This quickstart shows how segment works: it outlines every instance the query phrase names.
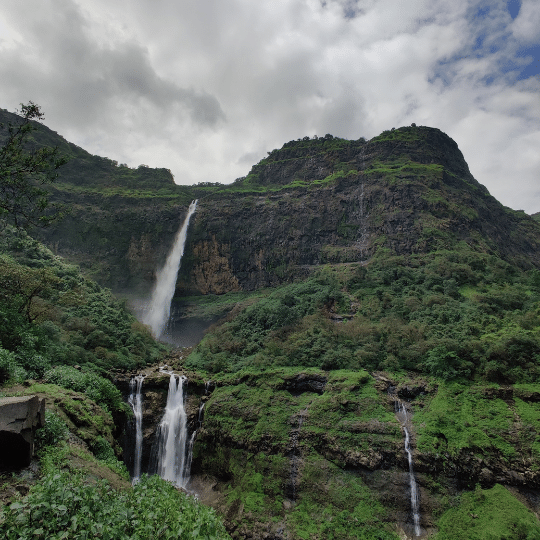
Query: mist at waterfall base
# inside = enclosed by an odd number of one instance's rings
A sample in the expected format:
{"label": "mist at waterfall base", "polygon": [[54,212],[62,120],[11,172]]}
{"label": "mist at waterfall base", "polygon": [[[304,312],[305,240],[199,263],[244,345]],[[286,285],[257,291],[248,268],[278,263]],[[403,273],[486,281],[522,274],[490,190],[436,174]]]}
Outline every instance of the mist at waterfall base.
{"label": "mist at waterfall base", "polygon": [[176,286],[177,277],[184,251],[190,219],[196,209],[198,200],[194,200],[190,205],[186,216],[174,240],[173,245],[167,257],[165,264],[162,269],[157,272],[156,281],[152,294],[150,302],[142,318],[142,322],[150,327],[153,335],[157,339],[161,338],[170,316],[170,308]]}
{"label": "mist at waterfall base", "polygon": [[[195,317],[189,313],[191,305],[187,303],[174,299],[171,303],[169,319],[160,336],[160,341],[170,344],[176,347],[191,347],[197,345],[203,338],[206,330],[213,324],[220,320],[224,314],[217,315],[209,318]],[[139,321],[144,322],[146,312],[150,303],[149,299],[144,299],[129,297],[128,304],[131,311]]]}

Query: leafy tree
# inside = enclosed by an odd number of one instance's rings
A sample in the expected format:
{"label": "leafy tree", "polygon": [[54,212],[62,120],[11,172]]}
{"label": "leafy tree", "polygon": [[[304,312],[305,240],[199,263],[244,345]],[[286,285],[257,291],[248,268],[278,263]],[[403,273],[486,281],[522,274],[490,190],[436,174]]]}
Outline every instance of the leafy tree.
{"label": "leafy tree", "polygon": [[61,216],[61,206],[49,204],[49,192],[41,186],[53,183],[58,176],[57,170],[68,161],[59,154],[58,148],[40,147],[33,143],[31,133],[38,129],[36,122],[43,121],[44,116],[39,106],[30,101],[27,105],[21,104],[20,121],[6,126],[0,124],[0,129],[7,131],[6,136],[0,151],[0,230],[10,223],[19,228],[28,228],[34,225],[44,226]]}

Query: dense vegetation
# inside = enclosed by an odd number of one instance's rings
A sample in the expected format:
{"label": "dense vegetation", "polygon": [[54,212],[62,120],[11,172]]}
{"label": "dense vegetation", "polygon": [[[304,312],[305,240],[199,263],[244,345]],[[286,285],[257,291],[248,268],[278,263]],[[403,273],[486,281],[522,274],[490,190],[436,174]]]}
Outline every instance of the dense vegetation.
{"label": "dense vegetation", "polygon": [[531,382],[536,380],[540,372],[540,273],[535,270],[524,272],[496,257],[474,252],[465,246],[461,250],[404,257],[381,256],[366,266],[355,264],[323,268],[316,277],[304,282],[282,286],[246,308],[233,319],[224,323],[205,338],[190,357],[187,365],[213,372],[238,370],[248,366],[289,366],[318,367],[324,369],[413,370],[446,380],[474,378],[501,383]]}
{"label": "dense vegetation", "polygon": [[77,267],[68,264],[26,234],[8,227],[0,233],[0,382],[10,380],[21,381],[28,378],[42,378],[52,367],[63,365],[69,366],[78,365],[87,370],[104,373],[114,369],[131,369],[157,360],[164,349],[152,339],[148,330],[127,311],[125,304],[114,298],[109,291],[82,277]]}
{"label": "dense vegetation", "polygon": [[133,488],[115,489],[106,480],[90,481],[82,471],[72,467],[70,459],[77,458],[91,464],[94,459],[83,451],[77,451],[60,442],[57,446],[46,447],[43,452],[42,461],[44,476],[27,496],[0,510],[0,531],[5,539],[14,540],[41,538],[82,540],[93,537],[112,540],[156,538],[165,539],[225,539],[229,537],[212,509],[203,506],[158,477],[144,477]]}

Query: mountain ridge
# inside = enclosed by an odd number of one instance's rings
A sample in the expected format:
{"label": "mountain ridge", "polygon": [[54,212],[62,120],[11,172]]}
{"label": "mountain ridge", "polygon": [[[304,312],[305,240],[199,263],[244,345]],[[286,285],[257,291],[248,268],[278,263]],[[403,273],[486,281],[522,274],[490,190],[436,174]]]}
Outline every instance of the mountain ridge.
{"label": "mountain ridge", "polygon": [[[52,190],[52,198],[71,207],[72,213],[63,223],[38,233],[40,238],[58,254],[68,256],[103,284],[117,291],[135,289],[144,296],[151,286],[156,268],[164,261],[169,246],[190,201],[197,198],[201,201],[192,223],[178,284],[178,295],[221,293],[275,285],[308,274],[310,267],[326,263],[367,262],[377,253],[404,255],[453,248],[461,241],[481,252],[494,254],[525,267],[540,267],[540,227],[536,218],[502,206],[471,174],[457,143],[438,129],[414,125],[385,131],[369,141],[341,139],[330,135],[289,141],[253,166],[247,176],[226,185],[207,183],[194,186],[176,186],[169,170],[140,166],[136,169],[120,166],[112,160],[90,155],[43,126],[35,135],[36,141],[57,145],[72,157]],[[1,111],[0,119],[12,121],[17,116]]]}

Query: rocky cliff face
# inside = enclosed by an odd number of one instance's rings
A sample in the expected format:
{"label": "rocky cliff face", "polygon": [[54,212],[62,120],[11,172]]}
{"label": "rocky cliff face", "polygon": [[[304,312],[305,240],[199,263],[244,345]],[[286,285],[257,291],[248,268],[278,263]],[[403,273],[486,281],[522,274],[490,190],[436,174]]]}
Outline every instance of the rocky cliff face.
{"label": "rocky cliff face", "polygon": [[[143,167],[135,170],[119,167],[112,162],[78,152],[66,169],[54,197],[67,203],[72,212],[65,221],[42,233],[42,239],[58,253],[77,261],[101,282],[117,290],[149,291],[156,269],[162,264],[191,199],[199,198],[199,205],[191,224],[176,294],[213,294],[271,286],[308,274],[313,266],[328,263],[368,262],[375,253],[401,254],[422,253],[437,249],[452,249],[462,241],[480,251],[492,253],[523,265],[540,265],[540,224],[533,218],[502,206],[472,176],[455,142],[439,130],[425,127],[407,127],[388,131],[371,140],[350,141],[331,137],[290,141],[253,167],[249,174],[230,185],[174,186],[171,179]],[[93,175],[98,179],[90,188]]]}
{"label": "rocky cliff face", "polygon": [[[394,254],[422,253],[437,249],[454,248],[460,241],[519,263],[540,265],[540,224],[530,217],[502,206],[471,176],[466,163],[455,142],[436,128],[408,127],[386,132],[370,141],[350,141],[333,138],[293,141],[274,151],[252,169],[249,175],[228,186],[211,185],[180,188],[178,194],[142,196],[140,190],[114,194],[62,188],[55,196],[66,201],[74,212],[65,221],[44,234],[43,239],[61,254],[66,255],[88,267],[100,281],[117,290],[132,288],[149,289],[156,269],[162,263],[185,214],[188,200],[199,197],[198,209],[192,220],[178,285],[178,294],[213,294],[271,286],[309,273],[312,266],[328,263],[366,262],[381,249]],[[64,181],[78,183],[71,171]]]}
{"label": "rocky cliff face", "polygon": [[[539,264],[540,229],[532,218],[501,206],[471,175],[461,153],[454,141],[436,129],[410,127],[388,132],[368,142],[322,139],[288,143],[253,168],[249,176],[239,180],[230,188],[202,197],[190,234],[190,248],[181,273],[181,288],[187,291],[223,292],[227,282],[230,290],[271,286],[297,275],[309,272],[310,267],[326,263],[366,262],[380,249],[399,255],[428,252],[435,249],[452,249],[460,242],[522,264]],[[215,284],[205,276],[204,266],[212,259],[221,261],[212,274]],[[202,247],[212,245],[212,254]]]}
{"label": "rocky cliff face", "polygon": [[[260,373],[221,375],[209,386],[196,372],[187,372],[186,403],[190,435],[197,429],[189,489],[195,489],[201,501],[213,506],[224,516],[227,527],[233,538],[272,539],[327,538],[338,514],[347,518],[351,531],[344,529],[344,537],[354,536],[355,526],[373,532],[394,529],[403,538],[413,538],[407,455],[404,442],[405,435],[396,411],[397,401],[408,410],[414,470],[419,492],[422,538],[433,533],[437,517],[448,508],[448,500],[479,485],[485,490],[502,483],[531,508],[538,508],[537,495],[540,483],[533,440],[528,434],[527,407],[536,407],[538,392],[515,387],[496,388],[490,385],[458,389],[444,385],[440,387],[423,378],[406,378],[398,382],[385,373],[335,372],[281,368]],[[168,377],[151,368],[143,386],[144,435],[143,470],[147,468],[154,436],[165,406]],[[497,428],[484,425],[483,410],[498,410]],[[442,423],[436,418],[441,402],[456,415]],[[476,418],[459,426],[466,408],[475,412]],[[117,383],[127,388],[127,378],[120,377]],[[201,426],[198,413],[202,403],[204,407]],[[363,509],[356,515],[355,507]]]}
{"label": "rocky cliff face", "polygon": [[29,465],[34,453],[34,438],[36,430],[45,424],[45,401],[36,396],[28,397],[6,397],[0,398],[0,468],[5,470],[18,469]]}

